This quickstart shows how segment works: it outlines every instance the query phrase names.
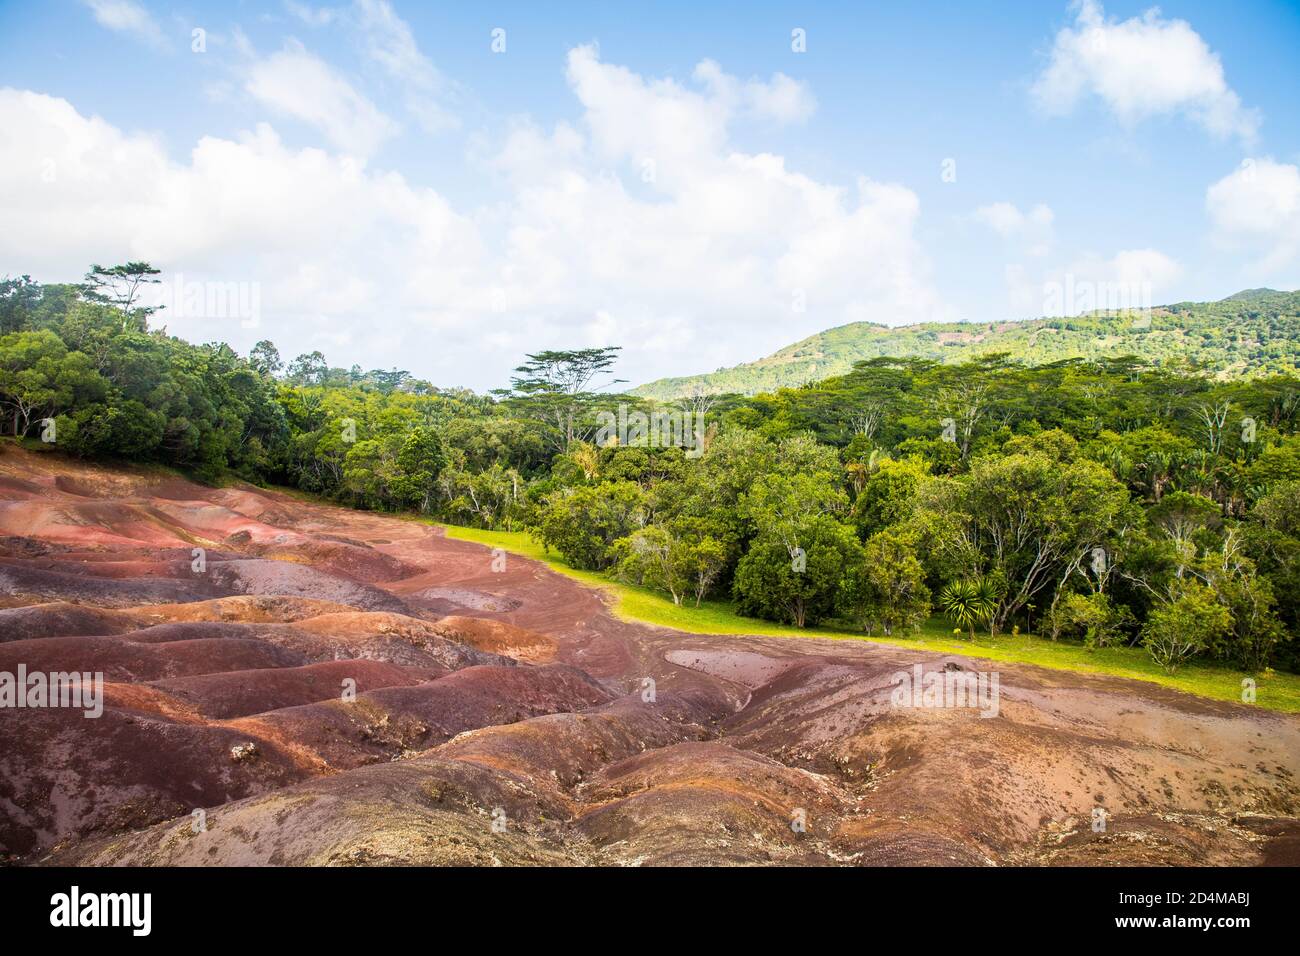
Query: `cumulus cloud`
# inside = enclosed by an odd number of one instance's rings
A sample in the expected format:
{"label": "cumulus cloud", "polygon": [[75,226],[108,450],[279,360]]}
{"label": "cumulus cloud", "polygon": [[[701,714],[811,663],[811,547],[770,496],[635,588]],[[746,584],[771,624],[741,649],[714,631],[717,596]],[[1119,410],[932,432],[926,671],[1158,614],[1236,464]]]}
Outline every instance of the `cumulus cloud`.
{"label": "cumulus cloud", "polygon": [[1157,7],[1123,22],[1107,18],[1097,0],[1078,2],[1075,24],[1058,32],[1048,63],[1031,90],[1037,105],[1050,115],[1068,115],[1081,100],[1091,95],[1101,100],[1126,126],[1160,114],[1183,113],[1217,137],[1236,137],[1248,143],[1255,136],[1260,120],[1257,110],[1245,108],[1236,93],[1228,86],[1220,59],[1186,21],[1163,19]]}
{"label": "cumulus cloud", "polygon": [[408,23],[401,18],[387,0],[355,0],[348,6],[313,6],[292,0],[287,0],[286,8],[293,17],[315,29],[339,26],[359,48],[362,56],[397,87],[397,97],[406,110],[426,132],[436,133],[459,127],[460,123],[453,106],[459,95],[458,87],[446,78],[421,50]]}
{"label": "cumulus cloud", "polygon": [[357,0],[354,9],[354,19],[362,38],[367,56],[403,87],[407,107],[428,131],[437,131],[458,125],[458,120],[440,100],[449,95],[449,85],[428,57],[420,51],[408,24],[400,18],[386,0]]}
{"label": "cumulus cloud", "polygon": [[318,128],[338,149],[360,156],[368,156],[397,131],[397,124],[322,60],[309,52],[299,42],[290,40],[282,51],[250,64],[245,82],[245,91],[277,114],[294,118]]}
{"label": "cumulus cloud", "polygon": [[161,30],[156,22],[145,8],[132,0],[83,0],[99,24],[107,29],[131,35],[148,44],[161,49],[167,46]]}
{"label": "cumulus cloud", "polygon": [[312,27],[322,27],[330,25],[338,18],[338,10],[328,7],[316,7],[293,0],[286,0],[285,7],[291,15]]}
{"label": "cumulus cloud", "polygon": [[1053,211],[1045,204],[1037,204],[1027,212],[1023,212],[1014,204],[1007,202],[998,202],[978,208],[973,217],[990,228],[1004,239],[1024,243],[1030,255],[1043,255],[1048,252],[1052,241]]}
{"label": "cumulus cloud", "polygon": [[[396,355],[415,373],[481,388],[501,385],[525,349],[602,344],[625,345],[624,375],[635,380],[743,361],[819,329],[861,318],[895,324],[951,316],[930,286],[930,266],[915,236],[920,201],[909,188],[864,177],[847,189],[792,171],[778,155],[741,153],[730,146],[729,126],[762,110],[750,86],[779,92],[782,82],[743,81],[719,72],[692,86],[638,75],[581,46],[570,53],[566,73],[577,104],[576,119],[545,128],[521,119],[497,142],[480,146],[486,168],[499,182],[496,199],[476,208],[456,209],[441,194],[366,164],[332,117],[318,122],[345,142],[338,150],[290,149],[266,123],[236,139],[204,137],[186,157],[170,157],[160,142],[83,115],[65,100],[19,90],[0,90],[0,125],[14,134],[0,141],[0,203],[11,215],[0,237],[0,271],[24,271],[49,280],[76,277],[92,261],[147,259],[186,278],[257,282],[261,290],[261,329],[163,312],[170,331],[197,340],[226,339],[242,349],[265,336],[289,354],[321,347],[333,361],[388,366]],[[266,95],[294,116],[296,100]],[[305,54],[291,48],[285,56],[299,66]]]}
{"label": "cumulus cloud", "polygon": [[1021,316],[1072,316],[1099,310],[1141,310],[1166,302],[1176,280],[1182,276],[1184,270],[1179,262],[1155,248],[1120,250],[1109,258],[1092,252],[1081,255],[1062,267],[1051,269],[1034,276],[1021,265],[1008,266],[1006,278],[1013,309]]}
{"label": "cumulus cloud", "polygon": [[[821,183],[788,169],[781,156],[733,152],[728,145],[728,127],[750,109],[744,98],[732,95],[737,79],[718,75],[701,92],[668,79],[648,79],[619,66],[602,62],[594,47],[583,46],[569,53],[567,75],[582,108],[586,136],[564,123],[549,135],[530,127],[515,132],[500,157],[517,190],[516,220],[509,236],[510,258],[549,304],[576,297],[622,317],[631,312],[687,319],[681,336],[696,328],[694,347],[720,356],[740,351],[727,338],[750,327],[774,346],[788,342],[790,321],[820,327],[861,318],[900,322],[930,316],[940,306],[928,285],[928,265],[912,234],[920,209],[916,195],[905,187],[862,179],[853,191]],[[606,163],[620,165],[630,176],[610,176]],[[808,313],[790,312],[795,301],[804,301]]]}
{"label": "cumulus cloud", "polygon": [[1206,208],[1215,230],[1215,236],[1224,246],[1240,246],[1254,250],[1260,258],[1254,267],[1261,272],[1268,273],[1296,264],[1300,257],[1300,168],[1293,164],[1278,163],[1269,158],[1248,158],[1233,172],[1211,185],[1206,193]]}
{"label": "cumulus cloud", "polygon": [[816,102],[807,86],[778,71],[769,81],[754,79],[744,82],[726,74],[714,60],[704,60],[696,68],[693,75],[696,80],[706,86],[713,97],[726,104],[729,109],[779,123],[792,123],[806,120],[816,110]]}

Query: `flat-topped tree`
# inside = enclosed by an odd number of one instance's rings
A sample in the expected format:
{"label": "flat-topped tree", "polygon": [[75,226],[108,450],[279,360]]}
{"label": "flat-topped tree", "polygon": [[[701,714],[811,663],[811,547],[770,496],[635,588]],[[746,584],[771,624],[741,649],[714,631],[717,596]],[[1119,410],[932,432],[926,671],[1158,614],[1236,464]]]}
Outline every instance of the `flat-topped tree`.
{"label": "flat-topped tree", "polygon": [[577,441],[584,440],[593,429],[581,423],[580,414],[592,404],[596,397],[592,388],[621,383],[625,379],[611,378],[597,387],[596,380],[608,373],[616,361],[619,346],[571,350],[551,350],[528,354],[526,362],[515,368],[516,375],[511,378],[511,391],[498,392],[534,416],[554,425],[559,435],[559,450],[566,451]]}
{"label": "flat-topped tree", "polygon": [[136,306],[136,301],[143,286],[150,284],[158,284],[160,280],[155,278],[161,271],[142,261],[134,261],[107,268],[94,263],[83,279],[82,296],[88,300],[117,306],[123,313],[122,328],[124,332],[133,325],[141,331],[148,331],[148,317],[163,307]]}

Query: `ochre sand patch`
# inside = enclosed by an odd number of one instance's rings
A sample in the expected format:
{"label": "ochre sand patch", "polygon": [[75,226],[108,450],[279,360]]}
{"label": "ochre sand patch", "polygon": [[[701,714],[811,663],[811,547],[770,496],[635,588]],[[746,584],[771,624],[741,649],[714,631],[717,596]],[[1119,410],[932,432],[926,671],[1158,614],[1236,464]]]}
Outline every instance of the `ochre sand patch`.
{"label": "ochre sand patch", "polygon": [[[351,511],[247,486],[212,489],[161,472],[87,465],[6,445],[0,455],[0,670],[101,670],[108,681],[101,719],[66,710],[0,710],[0,853],[25,864],[813,864],[1294,864],[1300,839],[1300,717],[1192,697],[1150,684],[843,641],[693,635],[616,620],[597,593],[520,557],[497,574],[488,550],[416,522]],[[926,672],[999,667],[1001,698],[996,718],[968,709],[897,708],[891,704],[892,676],[919,663]],[[205,549],[206,569],[192,570],[192,548]],[[1106,812],[1105,832],[1092,830],[1094,808]]]}

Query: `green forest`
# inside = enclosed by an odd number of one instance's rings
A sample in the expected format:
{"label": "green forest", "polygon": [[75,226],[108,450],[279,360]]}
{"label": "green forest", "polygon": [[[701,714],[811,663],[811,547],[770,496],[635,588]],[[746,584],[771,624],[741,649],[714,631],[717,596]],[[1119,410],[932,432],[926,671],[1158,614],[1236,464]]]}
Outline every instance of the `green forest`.
{"label": "green forest", "polygon": [[663,400],[698,393],[734,392],[748,394],[795,386],[849,372],[856,362],[878,357],[923,358],[948,363],[962,363],[992,352],[1002,352],[1015,361],[1036,365],[1074,358],[1099,360],[1135,353],[1162,367],[1204,370],[1223,378],[1297,372],[1296,342],[1300,340],[1300,293],[1253,288],[1216,302],[1171,304],[1140,312],[1104,311],[1067,318],[1043,318],[978,325],[967,323],[930,323],[894,328],[862,321],[825,330],[756,361],[700,375],[662,379],[633,389],[636,395]]}
{"label": "green forest", "polygon": [[[723,596],[742,614],[804,627],[834,620],[877,634],[904,636],[935,614],[964,634],[1029,632],[1093,647],[1140,644],[1168,672],[1192,660],[1222,662],[1249,672],[1297,668],[1300,618],[1300,380],[1290,370],[1298,340],[1293,296],[1284,320],[1249,297],[1226,309],[1255,309],[1272,332],[1267,340],[1225,320],[1217,334],[1224,347],[1264,349],[1274,358],[1232,377],[1172,362],[1164,351],[1029,363],[1023,353],[987,352],[949,363],[918,356],[877,356],[815,383],[757,394],[698,395],[679,407],[612,391],[618,347],[524,355],[513,379],[491,395],[441,388],[402,371],[333,367],[319,351],[285,360],[268,340],[243,357],[222,343],[194,345],[168,335],[138,298],[157,272],[145,263],[92,268],[82,284],[42,285],[23,277],[0,282],[0,398],[6,435],[82,458],[155,462],[216,482],[233,478],[299,489],[359,508],[419,514],[466,526],[528,531],[571,565],[656,589],[683,606]],[[611,436],[600,424],[615,415],[651,423],[684,412],[697,423],[666,447],[654,427]]]}

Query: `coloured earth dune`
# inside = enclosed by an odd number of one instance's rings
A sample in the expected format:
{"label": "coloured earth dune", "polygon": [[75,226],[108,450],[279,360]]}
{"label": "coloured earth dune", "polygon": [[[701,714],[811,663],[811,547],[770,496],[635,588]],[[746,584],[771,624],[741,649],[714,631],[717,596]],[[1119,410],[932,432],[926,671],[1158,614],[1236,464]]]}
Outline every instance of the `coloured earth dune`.
{"label": "coloured earth dune", "polygon": [[[990,718],[974,710],[894,707],[893,676],[919,664],[924,672],[976,670],[988,662],[870,642],[688,634],[617,619],[599,593],[516,555],[495,571],[490,551],[420,522],[351,511],[249,486],[211,488],[147,469],[98,467],[9,447],[0,456],[0,670],[103,672],[103,716],[67,709],[0,709],[0,854],[11,863],[92,865],[383,864],[767,864],[864,865],[1270,864],[1300,862],[1300,717],[1205,699],[1140,682],[1000,663],[1000,711]],[[1105,831],[1093,831],[1094,808],[1105,808]]]}

